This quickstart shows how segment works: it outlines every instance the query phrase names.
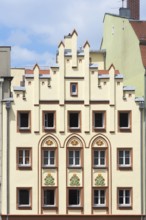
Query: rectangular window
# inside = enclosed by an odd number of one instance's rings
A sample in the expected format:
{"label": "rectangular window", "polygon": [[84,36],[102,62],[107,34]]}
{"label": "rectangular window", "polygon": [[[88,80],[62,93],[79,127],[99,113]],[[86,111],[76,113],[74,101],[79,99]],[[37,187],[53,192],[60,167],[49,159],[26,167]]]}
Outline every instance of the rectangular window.
{"label": "rectangular window", "polygon": [[18,127],[19,131],[25,131],[30,130],[30,112],[29,111],[21,112],[19,110],[18,115]]}
{"label": "rectangular window", "polygon": [[94,166],[101,167],[105,167],[106,163],[106,159],[105,156],[106,158],[106,154],[105,150],[94,150]]}
{"label": "rectangular window", "polygon": [[80,150],[69,150],[69,166],[80,166]]}
{"label": "rectangular window", "polygon": [[131,205],[131,189],[118,189],[118,201],[119,207],[130,207]]}
{"label": "rectangular window", "polygon": [[18,148],[17,151],[17,163],[19,168],[31,167],[31,149],[29,148]]}
{"label": "rectangular window", "polygon": [[43,203],[44,201],[44,206],[55,206],[55,189],[44,189],[43,194],[44,192],[44,198]]}
{"label": "rectangular window", "polygon": [[76,83],[71,83],[70,86],[71,96],[77,96],[78,94],[78,84]]}
{"label": "rectangular window", "polygon": [[94,112],[93,115],[93,125],[94,129],[105,129],[105,112]]}
{"label": "rectangular window", "polygon": [[97,206],[102,207],[106,206],[106,191],[103,189],[97,189],[95,190],[94,191],[94,206],[95,206],[99,207]]}
{"label": "rectangular window", "polygon": [[43,164],[42,164],[44,167],[55,166],[55,150],[51,149],[52,150],[44,149],[43,148],[42,155],[43,159],[42,157]]}
{"label": "rectangular window", "polygon": [[53,112],[44,112],[44,129],[55,129],[55,113]]}
{"label": "rectangular window", "polygon": [[121,149],[119,150],[118,151],[118,163],[119,167],[131,167],[131,150],[129,149]]}
{"label": "rectangular window", "polygon": [[80,129],[80,113],[78,112],[69,112],[69,123],[68,121],[69,125],[69,129]]}
{"label": "rectangular window", "polygon": [[69,189],[69,206],[80,206],[80,190],[78,189]]}
{"label": "rectangular window", "polygon": [[31,206],[31,189],[29,188],[20,188],[22,189],[18,188],[17,191],[17,197],[18,197],[17,199],[18,203],[17,201],[18,205],[18,208],[30,208]]}
{"label": "rectangular window", "polygon": [[131,112],[127,111],[129,112],[119,112],[119,127],[120,131],[125,130],[130,130],[131,128]]}

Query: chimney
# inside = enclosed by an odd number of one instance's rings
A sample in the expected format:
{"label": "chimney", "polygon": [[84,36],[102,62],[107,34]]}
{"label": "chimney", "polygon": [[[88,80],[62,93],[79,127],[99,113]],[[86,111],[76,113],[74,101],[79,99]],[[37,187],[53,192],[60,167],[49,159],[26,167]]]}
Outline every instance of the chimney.
{"label": "chimney", "polygon": [[140,0],[127,0],[127,8],[131,9],[130,10],[130,16],[131,14],[130,18],[132,19],[139,20],[140,18]]}

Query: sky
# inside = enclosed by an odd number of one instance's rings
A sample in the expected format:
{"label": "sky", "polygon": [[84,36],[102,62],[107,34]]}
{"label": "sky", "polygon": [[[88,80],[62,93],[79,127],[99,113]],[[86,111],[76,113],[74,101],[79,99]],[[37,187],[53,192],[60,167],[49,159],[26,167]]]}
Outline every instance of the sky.
{"label": "sky", "polygon": [[[92,49],[99,49],[103,31],[103,18],[105,13],[119,14],[119,9],[122,5],[122,0],[1,0],[0,11],[0,46],[11,46],[11,67],[32,67],[37,63],[41,66],[49,66],[55,62],[56,51],[61,40],[75,29],[78,34],[78,46],[81,47],[88,40]],[[141,8],[140,13],[141,20],[146,20],[146,0],[141,0]],[[123,6],[127,6],[125,2]]]}

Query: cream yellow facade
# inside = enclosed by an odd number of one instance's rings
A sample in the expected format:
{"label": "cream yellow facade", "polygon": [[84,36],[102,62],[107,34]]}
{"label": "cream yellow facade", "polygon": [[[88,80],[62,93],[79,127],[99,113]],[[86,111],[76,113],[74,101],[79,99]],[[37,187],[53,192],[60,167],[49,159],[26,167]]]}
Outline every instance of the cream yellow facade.
{"label": "cream yellow facade", "polygon": [[[36,64],[31,72],[24,69],[12,69],[11,74],[14,78],[12,82],[13,98],[10,109],[6,110],[5,101],[3,104],[3,157],[2,201],[2,216],[4,220],[7,216],[11,219],[64,219],[98,219],[102,220],[107,219],[141,219],[142,207],[142,203],[141,196],[142,192],[141,183],[141,156],[142,152],[141,139],[141,122],[142,110],[139,109],[139,104],[143,99],[135,97],[135,89],[132,87],[123,87],[123,76],[111,65],[109,69],[105,71],[105,50],[92,51],[87,41],[83,47],[77,50],[77,33],[75,30],[69,35],[64,37],[64,42],[59,43],[57,55],[57,63],[53,65],[47,73]],[[9,198],[6,197],[6,191],[9,191]],[[9,161],[7,161],[7,154],[9,150]],[[23,77],[23,82],[20,87],[20,83]],[[9,174],[9,182],[7,178]]]}

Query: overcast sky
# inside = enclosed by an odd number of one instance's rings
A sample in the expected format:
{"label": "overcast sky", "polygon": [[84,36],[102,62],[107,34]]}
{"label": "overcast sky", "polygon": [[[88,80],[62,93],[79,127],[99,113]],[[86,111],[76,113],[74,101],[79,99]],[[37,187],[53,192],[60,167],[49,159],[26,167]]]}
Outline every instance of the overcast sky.
{"label": "overcast sky", "polygon": [[[103,18],[105,13],[108,12],[118,14],[119,8],[122,4],[122,0],[1,0],[0,11],[0,46],[11,46],[11,61],[12,67],[24,67],[33,65],[37,62],[40,66],[47,66],[51,64],[55,61],[55,55],[59,42],[63,40],[64,36],[76,29],[78,33],[78,46],[82,46],[88,39],[92,49],[99,49],[102,36],[103,26]],[[146,20],[146,0],[141,0],[141,19]]]}

